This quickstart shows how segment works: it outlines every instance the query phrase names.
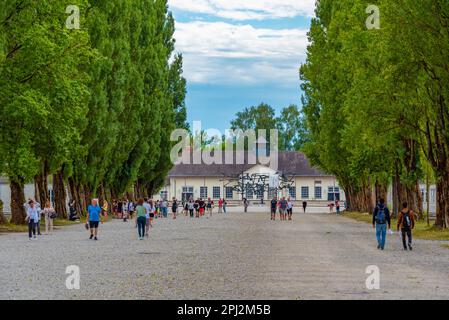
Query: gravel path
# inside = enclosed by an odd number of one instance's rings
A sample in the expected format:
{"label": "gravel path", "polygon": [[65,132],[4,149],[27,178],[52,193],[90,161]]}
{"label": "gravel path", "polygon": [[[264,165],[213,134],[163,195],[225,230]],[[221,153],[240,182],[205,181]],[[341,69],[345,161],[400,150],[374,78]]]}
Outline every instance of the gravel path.
{"label": "gravel path", "polygon": [[[29,241],[25,234],[0,234],[0,299],[429,299],[449,299],[449,250],[442,247],[442,242],[416,240],[413,252],[403,252],[398,235],[389,236],[385,252],[377,250],[373,231],[368,224],[328,214],[296,214],[293,222],[270,221],[268,214],[260,213],[217,215],[210,219],[195,219],[185,218],[156,220],[149,240],[138,241],[134,224],[115,221],[101,225],[99,241],[89,240],[83,225],[65,227],[48,236],[42,236],[35,241]],[[80,290],[67,290],[65,268],[70,265],[79,265],[81,273]],[[365,269],[370,265],[377,265],[380,270],[380,290],[367,290],[365,284],[367,276]]]}

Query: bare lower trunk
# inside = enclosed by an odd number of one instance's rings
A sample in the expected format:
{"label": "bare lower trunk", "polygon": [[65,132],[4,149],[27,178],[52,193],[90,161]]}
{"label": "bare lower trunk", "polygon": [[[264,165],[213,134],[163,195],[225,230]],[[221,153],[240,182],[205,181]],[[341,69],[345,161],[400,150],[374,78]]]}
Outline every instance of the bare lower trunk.
{"label": "bare lower trunk", "polygon": [[437,209],[435,225],[441,228],[448,228],[449,210],[449,177],[444,177],[446,178],[439,179],[437,183]]}
{"label": "bare lower trunk", "polygon": [[423,218],[423,204],[422,197],[418,182],[417,182],[411,186],[407,186],[399,182],[397,185],[397,191],[398,197],[399,209],[393,211],[393,217],[395,217],[402,208],[402,203],[407,201],[408,208],[414,211],[419,220]]}
{"label": "bare lower trunk", "polygon": [[48,175],[48,166],[46,162],[45,162],[42,167],[42,171],[34,177],[35,197],[36,200],[43,206],[44,206],[46,202],[49,198],[48,187],[48,183],[47,179]]}
{"label": "bare lower trunk", "polygon": [[67,218],[66,197],[66,192],[64,184],[63,176],[62,172],[59,172],[53,175],[53,188],[54,194],[55,210],[60,218],[64,218],[65,219]]}
{"label": "bare lower trunk", "polygon": [[92,193],[90,189],[87,185],[84,185],[83,191],[83,195],[84,203],[83,212],[87,211],[87,208],[90,203],[91,203],[92,197]]}
{"label": "bare lower trunk", "polygon": [[388,185],[377,182],[376,181],[375,188],[375,195],[376,201],[380,199],[385,199],[386,201],[388,194]]}
{"label": "bare lower trunk", "polygon": [[345,191],[346,193],[348,207],[348,211],[361,212],[365,212],[372,213],[374,209],[373,198],[373,194],[371,186],[368,184],[366,184],[361,187],[356,189],[352,187],[347,187]]}
{"label": "bare lower trunk", "polygon": [[427,222],[427,226],[430,226],[430,180],[428,174],[426,176],[426,211],[427,215],[426,218]]}
{"label": "bare lower trunk", "polygon": [[21,183],[17,182],[10,178],[11,200],[11,222],[15,224],[25,224],[25,219],[26,215],[25,210],[23,205],[25,202],[24,188],[24,184],[22,181]]}

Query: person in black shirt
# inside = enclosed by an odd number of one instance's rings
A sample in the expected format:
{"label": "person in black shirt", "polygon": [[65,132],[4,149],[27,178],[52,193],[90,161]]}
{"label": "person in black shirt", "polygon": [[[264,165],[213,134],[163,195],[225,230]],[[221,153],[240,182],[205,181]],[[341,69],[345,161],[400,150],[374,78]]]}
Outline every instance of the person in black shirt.
{"label": "person in black shirt", "polygon": [[390,213],[385,203],[385,199],[380,199],[378,204],[374,210],[372,222],[373,226],[376,230],[376,236],[378,244],[377,249],[384,250],[386,238],[387,228],[387,223],[390,230],[391,226]]}
{"label": "person in black shirt", "polygon": [[271,220],[275,220],[276,213],[277,207],[278,202],[276,197],[274,197],[271,201]]}

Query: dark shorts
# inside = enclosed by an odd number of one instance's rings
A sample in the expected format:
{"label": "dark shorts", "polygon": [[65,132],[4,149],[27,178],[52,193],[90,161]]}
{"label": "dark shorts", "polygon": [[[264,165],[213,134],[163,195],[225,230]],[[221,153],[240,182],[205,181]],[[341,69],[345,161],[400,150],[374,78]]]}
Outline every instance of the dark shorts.
{"label": "dark shorts", "polygon": [[149,214],[150,218],[154,218],[154,213],[151,213]]}
{"label": "dark shorts", "polygon": [[89,227],[92,229],[98,228],[99,224],[99,221],[89,221]]}
{"label": "dark shorts", "polygon": [[271,213],[274,214],[276,213],[276,208],[271,208]]}

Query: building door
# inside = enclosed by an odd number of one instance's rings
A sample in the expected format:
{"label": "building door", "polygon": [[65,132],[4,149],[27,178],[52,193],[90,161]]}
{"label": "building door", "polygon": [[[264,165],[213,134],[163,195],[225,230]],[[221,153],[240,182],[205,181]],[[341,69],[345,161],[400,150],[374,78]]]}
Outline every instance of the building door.
{"label": "building door", "polygon": [[186,201],[185,202],[192,198],[193,200],[194,195],[193,191],[193,187],[189,186],[184,186],[182,190],[182,201]]}

